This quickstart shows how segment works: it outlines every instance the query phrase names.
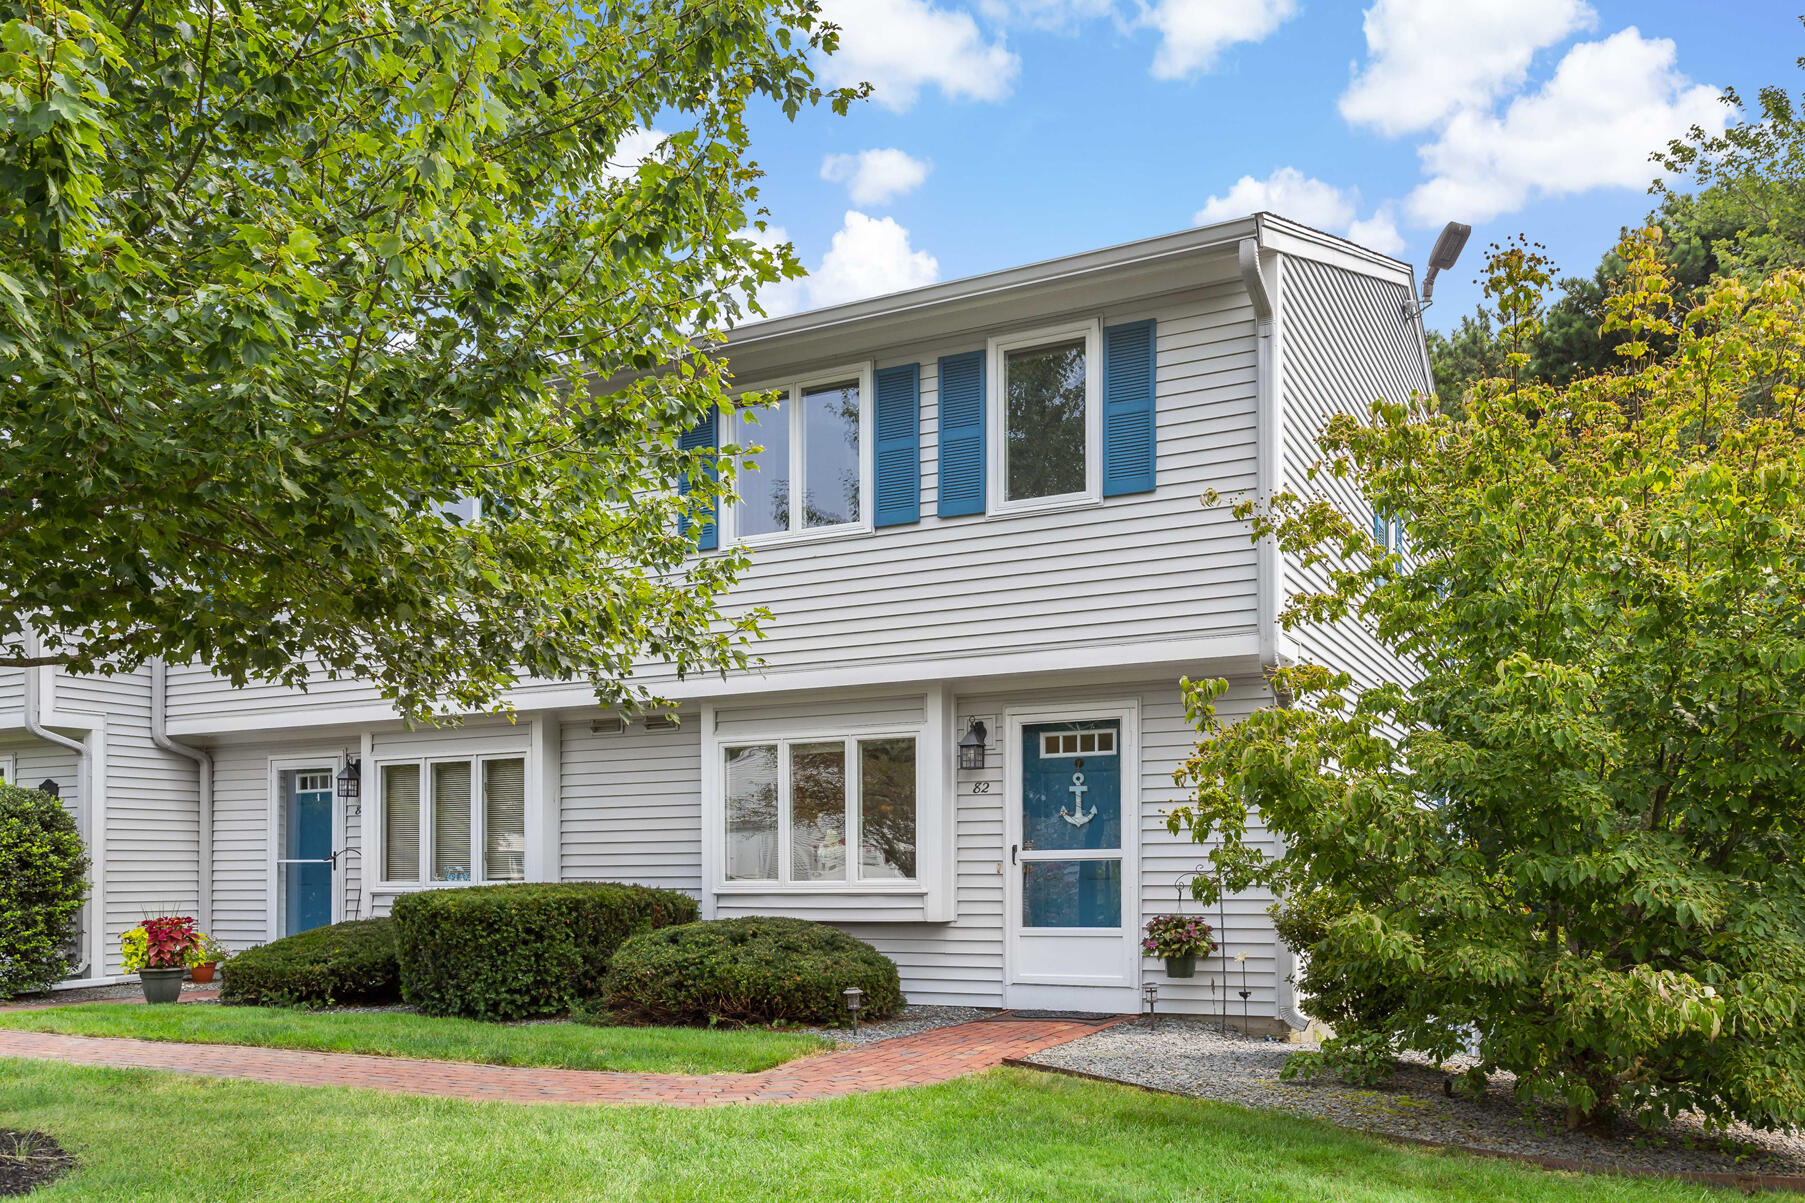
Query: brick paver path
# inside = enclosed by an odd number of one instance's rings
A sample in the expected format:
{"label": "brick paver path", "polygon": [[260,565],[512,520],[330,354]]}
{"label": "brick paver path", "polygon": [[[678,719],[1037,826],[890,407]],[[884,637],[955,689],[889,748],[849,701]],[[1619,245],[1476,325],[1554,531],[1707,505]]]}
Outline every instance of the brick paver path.
{"label": "brick paver path", "polygon": [[174,1043],[0,1029],[0,1057],[24,1057],[95,1066],[155,1069],[293,1085],[343,1085],[407,1094],[528,1103],[651,1103],[692,1106],[755,1102],[793,1102],[944,1081],[998,1065],[1006,1058],[1024,1057],[1099,1029],[1093,1025],[1051,1019],[968,1023],[805,1057],[763,1072],[704,1075],[631,1073],[521,1067],[239,1046]]}

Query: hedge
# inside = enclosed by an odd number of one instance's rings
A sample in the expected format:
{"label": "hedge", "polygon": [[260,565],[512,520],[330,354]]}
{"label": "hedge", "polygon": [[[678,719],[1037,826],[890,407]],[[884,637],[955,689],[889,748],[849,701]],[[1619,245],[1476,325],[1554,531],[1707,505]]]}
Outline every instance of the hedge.
{"label": "hedge", "polygon": [[75,821],[58,798],[38,790],[0,783],[0,1001],[21,993],[46,989],[66,976],[72,964],[71,946],[79,929],[81,907],[87,892],[86,872],[89,864]]}
{"label": "hedge", "polygon": [[425,1014],[508,1020],[561,1012],[598,992],[615,951],[630,935],[695,920],[699,912],[694,899],[672,891],[613,883],[527,883],[431,890],[404,895],[395,902],[402,997]]}
{"label": "hedge", "polygon": [[833,1024],[848,1018],[843,990],[855,985],[863,991],[862,1016],[874,1019],[890,1016],[904,1005],[896,964],[868,944],[824,924],[789,918],[754,917],[699,922],[636,936],[624,943],[615,955],[605,991],[608,1004],[619,1015],[648,1022],[700,1024],[717,1021],[756,1023],[787,1021]]}
{"label": "hedge", "polygon": [[221,998],[223,1002],[272,1005],[376,1005],[394,1003],[401,997],[394,920],[374,917],[317,928],[247,950],[222,963]]}

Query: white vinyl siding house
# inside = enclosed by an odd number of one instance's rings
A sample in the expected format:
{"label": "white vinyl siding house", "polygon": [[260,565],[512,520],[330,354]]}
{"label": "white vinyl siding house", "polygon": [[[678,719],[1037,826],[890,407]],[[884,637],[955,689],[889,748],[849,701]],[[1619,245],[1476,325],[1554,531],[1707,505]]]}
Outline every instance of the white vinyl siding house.
{"label": "white vinyl siding house", "polygon": [[[678,681],[659,663],[640,670],[677,708],[655,719],[600,711],[583,684],[525,681],[512,696],[515,716],[409,731],[366,683],[320,680],[306,693],[261,684],[236,690],[200,665],[167,667],[167,735],[212,757],[208,823],[194,763],[154,746],[147,675],[55,686],[49,728],[88,742],[88,764],[25,733],[22,690],[0,673],[0,764],[27,781],[56,777],[92,829],[105,931],[91,936],[95,978],[116,973],[119,925],[157,908],[191,912],[233,946],[279,938],[298,924],[386,913],[401,892],[502,880],[628,880],[692,893],[708,916],[783,914],[833,922],[895,959],[910,998],[920,1002],[1131,1010],[1153,980],[1164,1008],[1241,1018],[1244,983],[1251,1027],[1276,1033],[1301,1023],[1264,896],[1233,896],[1206,917],[1222,927],[1225,953],[1175,981],[1137,951],[1147,916],[1197,906],[1185,888],[1208,850],[1167,833],[1163,813],[1183,799],[1172,778],[1197,739],[1185,720],[1179,679],[1227,676],[1226,715],[1275,704],[1265,670],[1307,656],[1368,679],[1393,667],[1357,625],[1284,634],[1276,623],[1283,594],[1310,579],[1232,515],[1237,500],[1304,484],[1327,415],[1429,387],[1420,325],[1403,314],[1415,287],[1409,267],[1264,213],[1225,224],[738,328],[726,345],[737,380],[777,402],[691,432],[691,446],[759,442],[758,469],[703,533],[701,556],[743,542],[753,555],[728,604],[772,612],[759,671]],[[983,767],[959,768],[958,742],[983,725]],[[1360,523],[1371,518],[1351,483],[1331,494]],[[343,797],[336,782],[354,764],[359,796]]]}

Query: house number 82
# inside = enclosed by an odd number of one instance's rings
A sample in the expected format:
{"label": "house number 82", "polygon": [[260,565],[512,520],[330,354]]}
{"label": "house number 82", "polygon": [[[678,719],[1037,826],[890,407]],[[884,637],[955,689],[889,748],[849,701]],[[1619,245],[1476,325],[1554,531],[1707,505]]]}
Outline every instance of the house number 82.
{"label": "house number 82", "polygon": [[989,794],[991,787],[991,783],[987,781],[978,781],[973,784],[973,794]]}

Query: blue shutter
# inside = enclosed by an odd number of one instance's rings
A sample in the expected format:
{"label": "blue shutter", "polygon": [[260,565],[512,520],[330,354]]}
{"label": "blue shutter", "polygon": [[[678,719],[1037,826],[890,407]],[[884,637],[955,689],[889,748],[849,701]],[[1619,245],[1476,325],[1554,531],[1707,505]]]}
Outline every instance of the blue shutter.
{"label": "blue shutter", "polygon": [[1149,491],[1155,489],[1155,322],[1149,320],[1105,328],[1103,332],[1103,496],[1111,496]]}
{"label": "blue shutter", "polygon": [[881,369],[875,373],[875,525],[879,527],[919,522],[920,513],[919,364],[913,363]]}
{"label": "blue shutter", "polygon": [[1385,514],[1375,507],[1373,512],[1372,531],[1374,541],[1382,547],[1389,547],[1389,521]]}
{"label": "blue shutter", "polygon": [[[680,449],[691,450],[702,448],[713,448],[717,446],[716,428],[719,415],[717,411],[712,411],[703,420],[682,435],[679,442]],[[714,510],[719,501],[711,499],[708,510],[709,517],[700,532],[697,545],[700,550],[715,550],[718,546],[718,533]],[[686,474],[679,482],[679,493],[685,497],[689,492],[689,482]],[[710,480],[718,479],[718,467],[711,457],[708,469]],[[686,516],[680,522],[680,532],[688,534],[689,520]]]}
{"label": "blue shutter", "polygon": [[985,357],[983,350],[940,358],[938,393],[939,442],[938,515],[943,518],[984,513],[986,508]]}

